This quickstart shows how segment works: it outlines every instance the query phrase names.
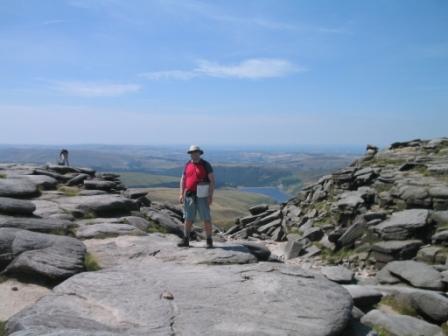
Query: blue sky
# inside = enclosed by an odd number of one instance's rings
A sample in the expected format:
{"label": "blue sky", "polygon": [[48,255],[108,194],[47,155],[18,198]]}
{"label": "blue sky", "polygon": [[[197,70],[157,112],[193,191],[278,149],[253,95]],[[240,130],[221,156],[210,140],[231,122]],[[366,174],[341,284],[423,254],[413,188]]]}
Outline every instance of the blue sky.
{"label": "blue sky", "polygon": [[448,2],[443,0],[310,1],[290,0],[252,1],[140,0],[1,0],[0,8],[0,143],[67,144],[71,143],[140,144],[265,145],[322,144],[384,144],[418,137],[429,138],[448,135]]}

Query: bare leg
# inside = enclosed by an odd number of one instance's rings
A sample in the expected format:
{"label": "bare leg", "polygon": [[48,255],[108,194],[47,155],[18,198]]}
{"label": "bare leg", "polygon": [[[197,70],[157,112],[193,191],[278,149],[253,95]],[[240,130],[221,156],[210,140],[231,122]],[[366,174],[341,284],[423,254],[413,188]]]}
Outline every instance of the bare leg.
{"label": "bare leg", "polygon": [[206,237],[211,237],[212,235],[212,226],[211,221],[204,221],[204,226],[206,234]]}
{"label": "bare leg", "polygon": [[184,236],[189,238],[190,236],[190,235],[192,228],[193,221],[189,220],[185,220],[184,227]]}

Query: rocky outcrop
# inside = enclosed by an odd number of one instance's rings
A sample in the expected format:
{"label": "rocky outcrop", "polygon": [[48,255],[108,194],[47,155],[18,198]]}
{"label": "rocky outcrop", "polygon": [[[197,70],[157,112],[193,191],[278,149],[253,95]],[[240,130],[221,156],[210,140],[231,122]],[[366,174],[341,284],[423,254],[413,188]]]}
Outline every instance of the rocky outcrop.
{"label": "rocky outcrop", "polygon": [[[335,282],[350,283],[350,272],[355,272],[354,287],[349,287],[354,294],[355,305],[367,313],[382,297],[381,290],[364,289],[363,283],[374,283],[383,288],[392,284],[401,288],[407,287],[416,291],[429,290],[429,294],[406,294],[403,311],[412,311],[420,318],[402,317],[402,311],[395,311],[396,315],[390,314],[397,306],[368,313],[361,322],[389,335],[433,335],[441,332],[440,326],[446,321],[445,297],[439,293],[448,289],[447,277],[448,241],[448,137],[431,140],[417,140],[395,143],[383,151],[369,144],[366,154],[348,167],[321,178],[313,184],[306,186],[297,196],[282,204],[271,206],[262,205],[252,207],[248,216],[239,218],[227,233],[228,237],[233,238],[265,241],[269,246],[283,246],[283,250],[279,255],[285,262],[304,265],[322,273]],[[431,296],[435,302],[440,302],[438,315],[427,307]],[[407,323],[410,327],[402,328]]]}
{"label": "rocky outcrop", "polygon": [[48,281],[52,283],[58,282],[84,270],[84,258],[86,251],[84,244],[75,238],[54,235],[37,233],[24,230],[8,228],[0,228],[0,267],[4,268],[1,274],[14,276],[27,279]]}
{"label": "rocky outcrop", "polygon": [[[202,229],[196,226],[192,233],[191,248],[177,248],[178,237],[183,235],[183,211],[178,206],[149,200],[143,191],[123,189],[116,174],[97,173],[91,169],[50,165],[43,167],[12,165],[0,165],[0,176],[7,181],[20,181],[21,187],[16,189],[7,183],[9,189],[17,192],[0,198],[0,297],[2,301],[17,300],[16,292],[26,288],[24,281],[34,283],[32,292],[13,309],[0,305],[0,315],[6,322],[6,335],[195,335],[228,335],[229,331],[247,335],[292,334],[337,336],[344,333],[351,320],[352,298],[344,288],[320,274],[305,270],[300,267],[281,263],[265,245],[240,239],[228,241],[223,237],[216,235],[213,249],[206,249]],[[270,229],[272,219],[281,220],[281,213],[264,205],[251,209],[261,228],[253,226],[259,232]],[[311,228],[305,233],[310,241],[317,241],[324,232]],[[333,271],[328,277],[334,279],[348,276]],[[23,192],[23,185],[32,185],[31,192]],[[17,286],[7,287],[15,281]]]}

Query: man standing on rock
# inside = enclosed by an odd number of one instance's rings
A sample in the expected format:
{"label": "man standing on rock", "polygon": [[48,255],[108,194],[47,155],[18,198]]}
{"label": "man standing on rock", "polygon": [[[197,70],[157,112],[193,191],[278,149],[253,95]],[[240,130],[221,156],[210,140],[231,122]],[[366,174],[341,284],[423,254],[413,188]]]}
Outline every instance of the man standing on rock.
{"label": "man standing on rock", "polygon": [[207,161],[201,158],[203,151],[199,146],[191,145],[187,153],[192,157],[185,165],[180,183],[180,191],[179,200],[184,209],[184,236],[181,242],[178,243],[179,246],[189,247],[189,242],[192,225],[196,217],[197,210],[201,218],[204,222],[204,227],[206,235],[207,248],[213,248],[211,219],[210,210],[210,206],[213,200],[213,195],[215,187],[215,180],[211,164]]}

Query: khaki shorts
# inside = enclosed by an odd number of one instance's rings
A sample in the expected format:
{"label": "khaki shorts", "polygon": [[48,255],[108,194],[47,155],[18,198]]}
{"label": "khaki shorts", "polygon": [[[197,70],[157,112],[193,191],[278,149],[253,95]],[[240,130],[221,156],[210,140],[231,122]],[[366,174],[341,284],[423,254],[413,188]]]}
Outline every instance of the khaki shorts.
{"label": "khaki shorts", "polygon": [[206,221],[211,221],[210,207],[209,206],[207,197],[201,198],[194,196],[185,196],[183,205],[184,219],[187,220],[194,222],[198,211],[201,219],[201,220]]}

